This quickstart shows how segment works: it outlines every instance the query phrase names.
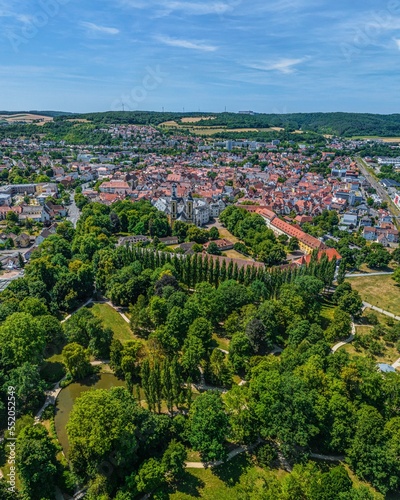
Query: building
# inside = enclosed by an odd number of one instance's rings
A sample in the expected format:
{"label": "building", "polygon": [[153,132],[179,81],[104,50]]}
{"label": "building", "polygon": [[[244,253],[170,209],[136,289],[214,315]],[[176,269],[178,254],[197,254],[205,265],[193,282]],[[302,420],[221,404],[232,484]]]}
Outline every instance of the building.
{"label": "building", "polygon": [[218,240],[210,241],[203,245],[203,249],[207,251],[211,243],[215,243],[220,251],[226,251],[234,248],[234,244],[230,241],[226,239],[220,239]]}

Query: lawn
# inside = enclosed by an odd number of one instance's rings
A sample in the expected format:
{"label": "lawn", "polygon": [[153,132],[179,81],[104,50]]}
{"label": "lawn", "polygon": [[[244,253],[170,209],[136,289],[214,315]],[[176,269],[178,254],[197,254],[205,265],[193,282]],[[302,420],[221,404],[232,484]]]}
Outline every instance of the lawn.
{"label": "lawn", "polygon": [[[199,498],[207,500],[230,500],[235,498],[234,486],[240,481],[241,476],[250,470],[255,467],[252,462],[250,456],[242,454],[225,464],[213,469],[187,469],[185,476],[180,482],[176,490],[169,493],[170,500],[189,500]],[[265,473],[271,477],[281,477],[287,473],[281,470],[273,470]]]}
{"label": "lawn", "polygon": [[335,306],[325,301],[322,306],[321,308],[320,317],[321,315],[322,325],[323,329],[327,329],[333,320],[334,310],[335,312]]}
{"label": "lawn", "polygon": [[63,360],[62,354],[55,354],[50,357],[44,360],[44,361],[40,368],[40,373],[42,378],[47,382],[51,383],[55,383],[62,379],[66,373],[66,369]]}
{"label": "lawn", "polygon": [[123,343],[135,339],[131,331],[129,326],[116,310],[107,304],[101,303],[94,303],[90,308],[91,312],[97,317],[102,320],[104,326],[112,329],[114,333],[114,338],[119,340]]}
{"label": "lawn", "polygon": [[226,338],[220,337],[216,334],[213,334],[213,345],[215,342],[216,346],[224,350],[229,350],[229,346],[230,340]]}
{"label": "lawn", "polygon": [[364,301],[390,312],[399,315],[400,311],[400,287],[396,284],[391,275],[381,275],[379,276],[369,276],[353,278],[348,278],[349,283],[351,284],[352,288],[358,291]]}
{"label": "lawn", "polygon": [[225,251],[223,253],[224,256],[235,259],[239,259],[251,262],[254,262],[252,258],[240,253],[233,249]]}
{"label": "lawn", "polygon": [[232,242],[235,243],[239,242],[240,240],[231,233],[228,230],[228,229],[222,226],[221,226],[219,227],[218,228],[219,234],[221,239],[227,239]]}
{"label": "lawn", "polygon": [[[385,342],[381,336],[378,340],[384,344],[384,347],[382,351],[379,355],[372,355],[368,350],[361,347],[356,349],[354,343],[348,344],[342,347],[341,349],[344,350],[349,354],[353,356],[357,356],[368,357],[372,356],[374,360],[378,363],[382,363],[393,364],[400,356],[400,354],[393,343]],[[361,337],[370,333],[373,327],[361,325],[363,326],[356,325],[356,337]],[[385,326],[385,321],[381,323]]]}

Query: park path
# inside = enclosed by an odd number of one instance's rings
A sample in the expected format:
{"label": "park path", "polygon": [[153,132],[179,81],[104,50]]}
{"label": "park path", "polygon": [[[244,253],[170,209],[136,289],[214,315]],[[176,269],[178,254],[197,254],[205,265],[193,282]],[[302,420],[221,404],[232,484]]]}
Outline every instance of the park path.
{"label": "park path", "polygon": [[346,274],[345,276],[346,278],[365,277],[377,276],[392,275],[394,274],[394,271],[390,271],[392,272],[382,272],[366,273],[350,274]]}
{"label": "park path", "polygon": [[390,312],[384,310],[380,308],[366,302],[363,302],[364,309],[365,308],[369,308],[382,314],[392,318],[398,321],[400,321],[400,316],[396,316],[396,315]]}
{"label": "park path", "polygon": [[69,320],[72,316],[74,314],[80,310],[81,309],[87,306],[93,302],[93,299],[91,298],[88,300],[83,304],[77,308],[77,309],[67,316],[66,317],[65,319],[60,322],[63,323],[64,323]]}
{"label": "park path", "polygon": [[[212,467],[217,467],[231,460],[235,457],[243,453],[251,451],[261,443],[263,442],[260,438],[256,443],[246,446],[240,446],[231,451],[227,456],[227,460],[223,461],[222,460],[210,462],[186,462],[185,465],[186,468],[197,469],[204,469]],[[336,456],[326,455],[314,453],[310,453],[310,457],[318,460],[322,460],[334,462],[339,462],[344,461],[345,457],[343,456]],[[280,461],[284,463],[284,467],[287,471],[291,469],[285,458],[280,456]]]}
{"label": "park path", "polygon": [[351,326],[352,331],[351,335],[345,340],[338,343],[332,347],[331,351],[334,353],[340,348],[347,344],[352,342],[354,340],[356,332],[356,326],[353,321],[352,326],[352,328]]}
{"label": "park path", "polygon": [[228,452],[227,458],[224,463],[222,460],[210,462],[186,462],[186,468],[203,469],[212,467],[216,467],[222,464],[231,460],[238,455],[252,450],[259,444],[261,443],[261,439],[258,442],[251,445],[245,446],[241,446],[236,448],[229,453]]}
{"label": "park path", "polygon": [[399,368],[400,368],[400,357],[398,360],[394,362],[391,366],[396,369]]}

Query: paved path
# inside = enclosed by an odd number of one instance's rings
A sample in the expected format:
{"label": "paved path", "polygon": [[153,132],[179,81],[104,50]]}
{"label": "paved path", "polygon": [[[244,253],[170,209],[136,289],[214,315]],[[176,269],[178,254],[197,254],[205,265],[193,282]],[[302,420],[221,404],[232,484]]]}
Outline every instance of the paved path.
{"label": "paved path", "polygon": [[354,323],[352,323],[352,332],[349,338],[345,340],[338,343],[332,347],[331,351],[334,353],[340,348],[347,344],[352,342],[354,340],[356,332],[356,328]]}
{"label": "paved path", "polygon": [[391,366],[396,369],[399,368],[400,368],[400,357],[398,360],[394,362]]}
{"label": "paved path", "polygon": [[[251,451],[263,441],[260,438],[257,442],[251,445],[238,447],[230,452],[227,457],[226,461],[202,462],[186,462],[185,467],[195,469],[205,469],[211,467],[216,467],[225,463],[231,460],[238,455],[246,452]],[[312,453],[310,453],[310,457],[316,459],[320,460],[324,460],[334,462],[339,462],[344,461],[345,457],[343,456],[335,456]],[[285,468],[290,469],[290,465],[286,464]],[[286,461],[282,455],[281,461],[286,462]]]}
{"label": "paved path", "polygon": [[310,457],[316,459],[335,462],[340,462],[345,460],[345,456],[334,456],[319,454],[314,453],[310,453]]}
{"label": "paved path", "polygon": [[382,314],[392,318],[396,320],[400,321],[400,316],[396,316],[396,315],[390,312],[384,310],[366,302],[363,302],[363,306],[366,308],[369,308]]}
{"label": "paved path", "polygon": [[77,309],[70,314],[63,320],[62,319],[61,323],[64,323],[70,319],[72,315],[79,311],[81,309],[85,307],[94,301],[93,300],[92,298],[91,298],[82,305]]}
{"label": "paved path", "polygon": [[248,446],[241,446],[235,449],[228,453],[227,458],[225,461],[203,462],[186,462],[185,466],[188,468],[203,469],[211,467],[216,467],[231,460],[238,455],[251,450],[255,448],[257,445],[261,443],[261,439],[258,442]]}
{"label": "paved path", "polygon": [[376,276],[393,275],[394,273],[394,271],[390,271],[392,272],[380,272],[368,273],[350,274],[346,274],[345,276],[346,278],[365,277]]}

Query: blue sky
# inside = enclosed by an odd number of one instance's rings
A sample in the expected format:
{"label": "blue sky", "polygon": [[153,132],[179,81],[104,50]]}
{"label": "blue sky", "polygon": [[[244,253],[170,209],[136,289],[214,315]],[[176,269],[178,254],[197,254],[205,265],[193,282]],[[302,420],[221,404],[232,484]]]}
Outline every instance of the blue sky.
{"label": "blue sky", "polygon": [[269,113],[336,111],[400,113],[400,0],[335,0],[186,0],[0,0],[0,110],[45,109],[85,112],[115,109],[182,111],[227,111],[251,110]]}

